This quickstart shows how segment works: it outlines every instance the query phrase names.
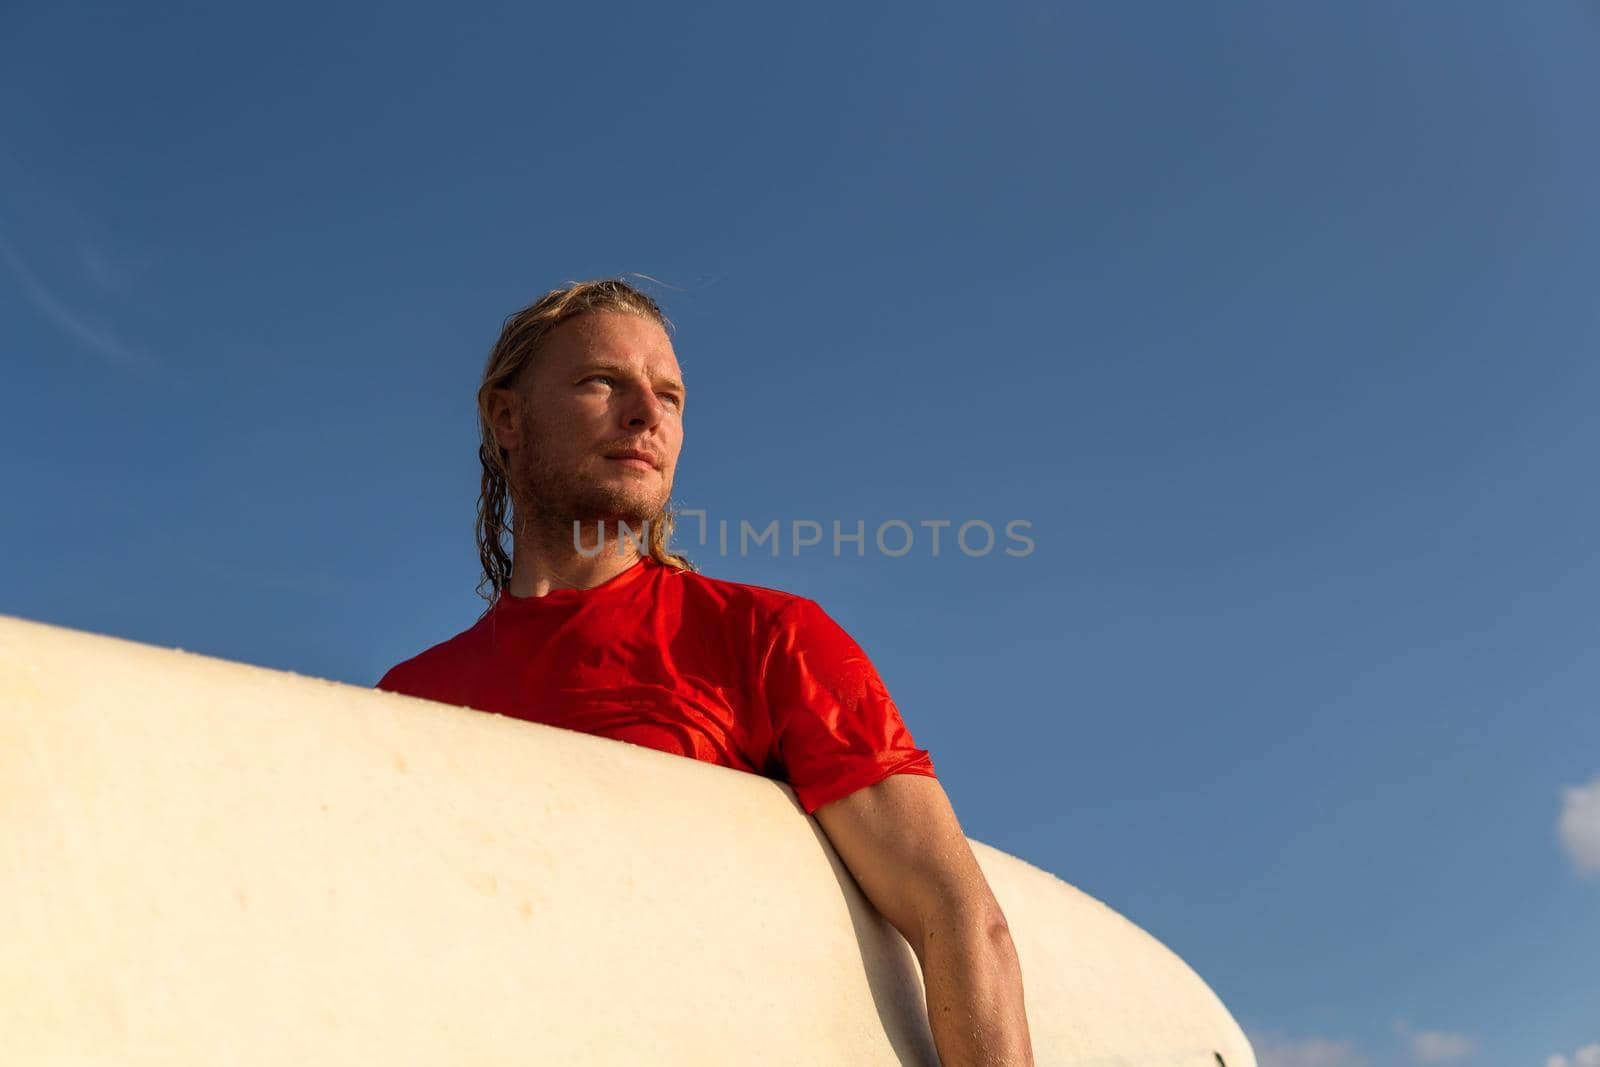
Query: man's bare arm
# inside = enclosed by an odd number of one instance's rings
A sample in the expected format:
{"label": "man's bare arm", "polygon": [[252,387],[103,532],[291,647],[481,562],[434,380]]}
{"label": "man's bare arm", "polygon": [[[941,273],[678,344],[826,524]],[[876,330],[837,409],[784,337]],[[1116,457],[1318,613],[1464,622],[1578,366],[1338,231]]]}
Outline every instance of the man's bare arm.
{"label": "man's bare arm", "polygon": [[814,815],[868,899],[909,942],[922,968],[930,1027],[943,1067],[1031,1067],[1033,1061],[1025,1012],[1021,971],[1006,920],[973,854],[940,783],[927,775],[899,774],[819,808]]}

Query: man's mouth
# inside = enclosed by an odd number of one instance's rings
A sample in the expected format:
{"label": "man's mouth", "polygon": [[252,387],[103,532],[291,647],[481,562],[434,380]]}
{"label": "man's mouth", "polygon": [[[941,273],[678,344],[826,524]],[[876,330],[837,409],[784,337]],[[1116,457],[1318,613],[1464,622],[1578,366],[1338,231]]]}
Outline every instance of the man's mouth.
{"label": "man's mouth", "polygon": [[607,455],[607,459],[623,463],[626,465],[640,469],[654,470],[657,466],[655,459],[650,453],[638,450],[628,450]]}

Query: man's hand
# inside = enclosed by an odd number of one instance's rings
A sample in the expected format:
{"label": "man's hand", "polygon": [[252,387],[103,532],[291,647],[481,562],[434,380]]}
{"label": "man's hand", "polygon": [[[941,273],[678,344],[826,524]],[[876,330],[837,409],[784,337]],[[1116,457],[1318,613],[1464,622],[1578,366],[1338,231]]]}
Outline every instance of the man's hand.
{"label": "man's hand", "polygon": [[930,1027],[943,1067],[1029,1067],[1033,1064],[1020,969],[1004,916],[962,832],[941,783],[925,775],[898,774],[817,809],[814,815],[868,899],[907,940],[922,967]]}

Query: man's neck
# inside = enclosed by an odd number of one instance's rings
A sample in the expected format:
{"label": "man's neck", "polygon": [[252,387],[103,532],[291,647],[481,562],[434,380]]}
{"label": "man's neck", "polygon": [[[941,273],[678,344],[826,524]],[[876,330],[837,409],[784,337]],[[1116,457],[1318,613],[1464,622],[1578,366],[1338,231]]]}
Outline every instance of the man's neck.
{"label": "man's neck", "polygon": [[563,531],[521,531],[514,541],[512,571],[506,590],[518,597],[540,597],[559,589],[591,589],[623,573],[640,560],[642,554],[627,538],[618,543],[616,523],[604,523],[604,545],[594,552],[600,536],[594,523],[584,523],[581,542],[588,554],[578,549],[570,523]]}

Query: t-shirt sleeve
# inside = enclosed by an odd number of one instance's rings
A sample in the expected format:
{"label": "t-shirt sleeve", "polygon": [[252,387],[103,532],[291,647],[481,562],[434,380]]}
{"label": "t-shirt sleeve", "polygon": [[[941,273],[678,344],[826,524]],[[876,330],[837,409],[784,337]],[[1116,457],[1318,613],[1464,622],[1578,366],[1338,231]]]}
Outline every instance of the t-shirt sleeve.
{"label": "t-shirt sleeve", "polygon": [[406,661],[391,667],[372,688],[385,691],[414,696],[422,695],[411,670],[411,661]]}
{"label": "t-shirt sleeve", "polygon": [[459,692],[460,684],[451,685],[451,674],[442,671],[439,665],[429,661],[426,656],[419,656],[396,665],[386,672],[374,687],[376,689],[454,705],[465,704]]}
{"label": "t-shirt sleeve", "polygon": [[807,814],[837,799],[901,772],[936,777],[928,751],[918,748],[873,664],[852,637],[813,601],[799,597],[785,605],[774,619],[774,634],[764,662],[762,681],[768,713],[772,718],[774,755]]}

